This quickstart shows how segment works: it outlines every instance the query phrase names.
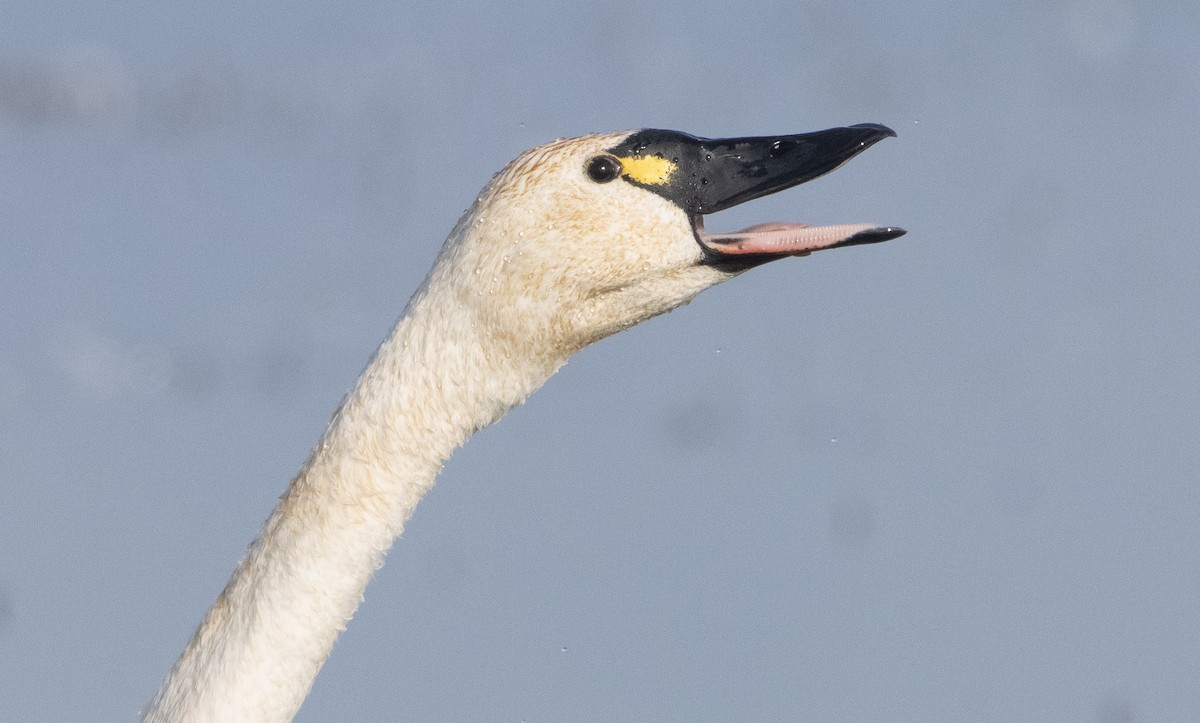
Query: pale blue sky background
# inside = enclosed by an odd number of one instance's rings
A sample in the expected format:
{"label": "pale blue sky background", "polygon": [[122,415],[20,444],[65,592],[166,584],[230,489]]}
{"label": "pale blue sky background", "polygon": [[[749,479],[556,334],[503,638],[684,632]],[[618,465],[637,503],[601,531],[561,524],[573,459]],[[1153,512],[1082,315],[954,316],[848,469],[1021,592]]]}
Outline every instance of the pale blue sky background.
{"label": "pale blue sky background", "polygon": [[424,274],[442,239],[488,177],[521,150],[562,135],[652,126],[715,136],[799,132],[858,122],[884,122],[899,132],[832,176],[710,219],[720,229],[771,219],[899,224],[910,234],[893,242],[778,262],[705,294],[690,306],[586,350],[525,405],[457,454],[397,545],[319,678],[299,719],[562,721],[1200,721],[1200,166],[1195,129],[1200,112],[1200,4],[1075,0],[1006,3],[904,2],[502,4],[217,4],[0,2],[0,721],[129,721],[148,700],[351,383]]}

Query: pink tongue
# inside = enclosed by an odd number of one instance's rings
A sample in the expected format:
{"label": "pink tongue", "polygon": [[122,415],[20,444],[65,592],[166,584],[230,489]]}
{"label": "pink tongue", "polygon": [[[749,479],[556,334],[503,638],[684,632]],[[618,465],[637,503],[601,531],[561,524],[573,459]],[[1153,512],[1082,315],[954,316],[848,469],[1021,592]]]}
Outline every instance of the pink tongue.
{"label": "pink tongue", "polygon": [[712,234],[700,230],[699,239],[711,250],[724,254],[751,254],[806,255],[814,251],[839,245],[857,234],[877,227],[873,224],[846,224],[815,227],[800,223],[770,222],[752,226],[737,232]]}

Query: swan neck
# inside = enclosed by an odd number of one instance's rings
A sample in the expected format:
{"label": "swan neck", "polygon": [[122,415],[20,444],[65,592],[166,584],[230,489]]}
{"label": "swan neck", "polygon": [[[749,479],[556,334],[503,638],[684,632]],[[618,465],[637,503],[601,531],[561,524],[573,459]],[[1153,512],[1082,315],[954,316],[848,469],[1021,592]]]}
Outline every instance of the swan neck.
{"label": "swan neck", "polygon": [[522,359],[478,322],[475,308],[462,302],[452,284],[438,284],[436,269],[334,415],[323,437],[267,521],[263,531],[207,615],[143,718],[148,721],[289,721],[298,710],[338,635],[354,614],[371,576],[451,453],[475,431],[499,418],[544,382],[566,359]]}

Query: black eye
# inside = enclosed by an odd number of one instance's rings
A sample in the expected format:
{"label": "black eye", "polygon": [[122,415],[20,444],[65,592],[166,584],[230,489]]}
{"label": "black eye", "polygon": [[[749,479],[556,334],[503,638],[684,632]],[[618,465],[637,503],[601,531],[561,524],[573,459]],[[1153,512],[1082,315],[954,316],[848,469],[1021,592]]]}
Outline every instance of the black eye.
{"label": "black eye", "polygon": [[589,160],[586,167],[586,171],[590,179],[598,183],[606,183],[612,181],[620,175],[622,168],[620,162],[614,157],[607,155],[600,155]]}

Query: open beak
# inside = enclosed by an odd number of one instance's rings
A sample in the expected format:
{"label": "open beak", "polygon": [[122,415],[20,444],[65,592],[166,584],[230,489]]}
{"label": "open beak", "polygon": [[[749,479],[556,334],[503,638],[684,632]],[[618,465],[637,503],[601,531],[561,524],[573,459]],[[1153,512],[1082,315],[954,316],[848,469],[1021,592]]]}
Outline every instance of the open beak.
{"label": "open beak", "polygon": [[707,233],[702,215],[717,212],[750,200],[789,188],[833,171],[873,144],[896,133],[879,124],[862,124],[794,135],[716,139],[699,138],[672,131],[648,130],[633,133],[610,151],[624,166],[624,179],[673,200],[691,217],[697,240],[711,262],[739,270],[785,256],[801,256],[823,249],[885,241],[904,235],[904,229],[867,223],[815,226],[790,222],[761,223],[733,233]]}

